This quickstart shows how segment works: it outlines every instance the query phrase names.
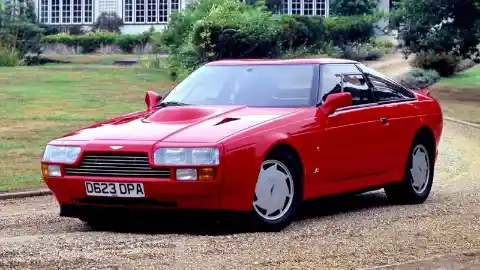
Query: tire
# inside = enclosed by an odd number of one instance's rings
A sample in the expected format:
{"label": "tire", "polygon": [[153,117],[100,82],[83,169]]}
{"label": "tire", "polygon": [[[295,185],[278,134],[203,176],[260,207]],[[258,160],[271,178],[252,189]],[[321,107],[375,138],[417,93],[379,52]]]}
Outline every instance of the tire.
{"label": "tire", "polygon": [[425,137],[420,135],[415,138],[410,149],[403,182],[392,184],[384,188],[388,198],[395,203],[402,204],[420,204],[426,201],[431,191],[434,175],[434,149],[430,146],[434,143]]}
{"label": "tire", "polygon": [[254,227],[259,230],[277,232],[282,230],[289,225],[292,221],[299,205],[302,200],[302,186],[301,171],[297,161],[289,154],[283,151],[275,151],[267,156],[267,157],[262,163],[256,183],[252,214]]}

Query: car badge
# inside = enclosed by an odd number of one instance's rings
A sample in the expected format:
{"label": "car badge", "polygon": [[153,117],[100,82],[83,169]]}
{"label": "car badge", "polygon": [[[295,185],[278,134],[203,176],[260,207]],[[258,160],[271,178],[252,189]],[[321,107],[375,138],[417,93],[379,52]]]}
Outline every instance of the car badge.
{"label": "car badge", "polygon": [[123,148],[123,146],[110,146],[111,149],[116,150]]}

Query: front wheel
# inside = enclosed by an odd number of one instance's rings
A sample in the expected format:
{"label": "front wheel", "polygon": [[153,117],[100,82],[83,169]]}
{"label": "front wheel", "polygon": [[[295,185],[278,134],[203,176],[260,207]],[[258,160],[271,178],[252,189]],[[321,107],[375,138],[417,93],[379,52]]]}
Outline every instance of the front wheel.
{"label": "front wheel", "polygon": [[424,202],[430,194],[433,182],[434,172],[433,149],[428,148],[429,142],[423,138],[419,137],[414,140],[410,151],[404,178],[403,182],[385,187],[385,191],[388,197],[397,203],[412,204],[419,204]]}
{"label": "front wheel", "polygon": [[262,162],[255,189],[253,208],[254,222],[260,229],[268,231],[280,231],[291,223],[301,198],[301,185],[300,172],[296,162],[290,155],[284,153],[280,153],[275,155],[272,155]]}

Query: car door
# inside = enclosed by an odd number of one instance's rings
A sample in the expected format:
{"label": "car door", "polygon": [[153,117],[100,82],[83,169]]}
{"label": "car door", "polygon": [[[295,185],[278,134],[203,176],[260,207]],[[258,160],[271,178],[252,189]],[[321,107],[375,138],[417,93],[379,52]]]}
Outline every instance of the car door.
{"label": "car door", "polygon": [[383,147],[386,143],[387,133],[386,125],[382,120],[384,116],[384,108],[376,103],[372,90],[366,79],[359,69],[353,64],[326,64],[321,67],[320,83],[321,87],[319,100],[323,102],[329,94],[337,92],[351,92],[353,100],[353,105],[345,108],[341,108],[325,119],[325,126],[320,137],[321,142],[320,153],[321,159],[320,176],[324,181],[342,183],[353,181],[343,187],[367,187],[375,184],[385,172],[386,164]]}
{"label": "car door", "polygon": [[359,65],[371,85],[378,106],[383,108],[383,116],[387,122],[387,140],[382,148],[386,151],[384,155],[387,168],[393,180],[399,180],[398,177],[402,177],[404,172],[404,168],[408,153],[412,140],[418,126],[418,113],[415,106],[416,98],[414,94],[389,78],[363,65]]}

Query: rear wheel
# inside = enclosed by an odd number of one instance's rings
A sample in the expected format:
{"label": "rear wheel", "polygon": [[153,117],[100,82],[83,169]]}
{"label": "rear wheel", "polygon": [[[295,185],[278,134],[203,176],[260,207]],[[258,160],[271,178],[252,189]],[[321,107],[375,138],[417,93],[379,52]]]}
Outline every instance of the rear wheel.
{"label": "rear wheel", "polygon": [[396,203],[415,204],[423,203],[428,197],[431,191],[433,182],[434,172],[433,149],[431,149],[428,139],[422,136],[418,136],[413,142],[410,151],[404,178],[404,180],[400,183],[393,184],[385,187],[385,191],[388,197]]}
{"label": "rear wheel", "polygon": [[254,221],[259,229],[269,231],[280,231],[291,223],[301,198],[301,179],[299,167],[291,155],[281,152],[269,156],[262,164],[260,170],[255,189],[255,194],[253,204],[253,211]]}

